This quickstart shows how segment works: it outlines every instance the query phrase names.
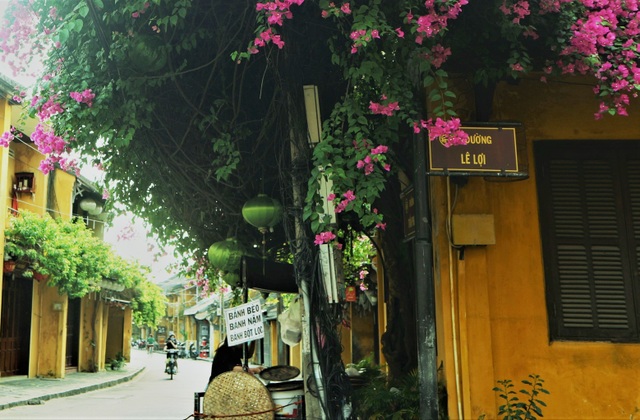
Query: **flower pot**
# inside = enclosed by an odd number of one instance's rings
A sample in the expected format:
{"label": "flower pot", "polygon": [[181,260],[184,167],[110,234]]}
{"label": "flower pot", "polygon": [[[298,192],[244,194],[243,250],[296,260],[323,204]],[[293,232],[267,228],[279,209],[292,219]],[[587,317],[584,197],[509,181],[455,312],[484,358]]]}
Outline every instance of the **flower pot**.
{"label": "flower pot", "polygon": [[6,260],[8,261],[4,261],[3,270],[4,273],[11,273],[15,270],[16,264],[16,262],[12,260]]}
{"label": "flower pot", "polygon": [[38,272],[36,271],[34,271],[33,276],[34,279],[40,282],[41,281],[46,280],[44,281],[48,280],[49,276]]}

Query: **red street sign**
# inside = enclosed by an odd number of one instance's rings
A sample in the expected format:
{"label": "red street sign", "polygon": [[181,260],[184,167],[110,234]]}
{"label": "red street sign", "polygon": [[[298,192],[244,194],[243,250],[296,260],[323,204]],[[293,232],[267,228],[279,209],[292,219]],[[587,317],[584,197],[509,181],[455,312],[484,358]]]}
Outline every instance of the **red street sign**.
{"label": "red street sign", "polygon": [[348,302],[355,302],[357,301],[356,294],[356,290],[355,286],[347,286],[345,290],[345,295],[347,303]]}

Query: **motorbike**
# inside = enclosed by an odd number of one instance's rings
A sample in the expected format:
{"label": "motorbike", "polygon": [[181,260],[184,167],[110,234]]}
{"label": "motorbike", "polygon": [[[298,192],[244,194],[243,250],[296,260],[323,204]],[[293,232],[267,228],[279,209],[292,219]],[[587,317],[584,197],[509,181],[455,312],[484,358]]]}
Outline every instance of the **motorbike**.
{"label": "motorbike", "polygon": [[167,356],[165,369],[165,373],[169,374],[172,381],[174,375],[178,373],[178,351],[180,350],[174,349],[167,350]]}
{"label": "motorbike", "polygon": [[187,357],[186,344],[183,342],[178,342],[178,350],[177,357],[183,359]]}
{"label": "motorbike", "polygon": [[189,347],[189,357],[194,360],[197,359],[198,355],[197,347],[195,343],[192,342]]}

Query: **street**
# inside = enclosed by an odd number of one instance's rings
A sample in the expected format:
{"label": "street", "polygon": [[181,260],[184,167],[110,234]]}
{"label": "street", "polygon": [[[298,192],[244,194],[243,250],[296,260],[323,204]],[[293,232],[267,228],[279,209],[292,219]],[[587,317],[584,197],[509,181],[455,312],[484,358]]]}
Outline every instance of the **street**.
{"label": "street", "polygon": [[52,399],[40,405],[21,406],[3,411],[0,417],[4,419],[145,419],[155,420],[166,419],[176,420],[188,418],[194,411],[194,392],[204,391],[210,374],[210,362],[202,360],[179,359],[179,372],[171,381],[164,371],[165,355],[161,353],[147,354],[144,350],[132,349],[131,357],[144,366],[144,371],[131,381],[119,385],[69,397]]}

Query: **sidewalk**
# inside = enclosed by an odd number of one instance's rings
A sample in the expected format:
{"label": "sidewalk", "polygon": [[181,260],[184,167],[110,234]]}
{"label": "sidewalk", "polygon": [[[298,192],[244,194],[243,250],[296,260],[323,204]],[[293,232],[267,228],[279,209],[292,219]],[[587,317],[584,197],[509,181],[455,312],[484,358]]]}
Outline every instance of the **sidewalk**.
{"label": "sidewalk", "polygon": [[41,404],[45,401],[56,398],[79,394],[116,385],[131,380],[145,369],[139,358],[133,358],[132,362],[126,364],[119,371],[108,370],[96,373],[76,372],[67,374],[64,379],[41,378],[12,377],[0,378],[0,411],[6,409],[22,405],[28,405]]}

